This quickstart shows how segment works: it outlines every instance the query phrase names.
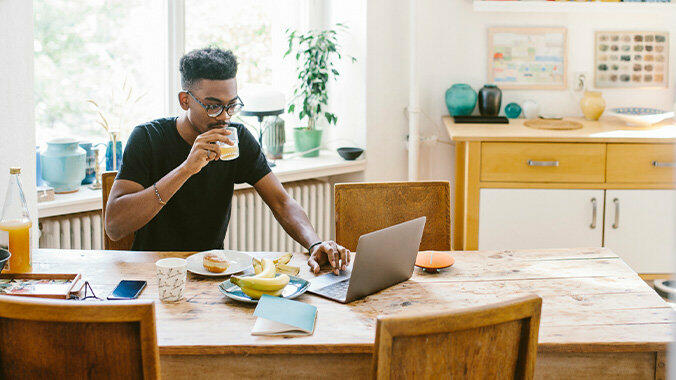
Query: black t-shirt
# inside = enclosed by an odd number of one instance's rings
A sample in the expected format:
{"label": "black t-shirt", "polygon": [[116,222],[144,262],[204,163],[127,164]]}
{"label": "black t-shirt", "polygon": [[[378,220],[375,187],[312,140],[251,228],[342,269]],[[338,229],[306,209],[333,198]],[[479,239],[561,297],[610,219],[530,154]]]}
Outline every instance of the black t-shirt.
{"label": "black t-shirt", "polygon": [[[235,183],[246,183],[253,185],[271,171],[258,143],[253,136],[243,125],[233,123],[229,126],[237,127],[240,153],[238,158],[228,161],[211,161],[198,173],[188,179],[153,219],[136,232],[132,249],[149,251],[198,251],[222,248],[230,217],[231,203]],[[176,117],[160,119],[135,127],[130,136],[124,151],[121,168],[116,178],[137,182],[147,189],[186,160],[192,147],[177,132]]]}

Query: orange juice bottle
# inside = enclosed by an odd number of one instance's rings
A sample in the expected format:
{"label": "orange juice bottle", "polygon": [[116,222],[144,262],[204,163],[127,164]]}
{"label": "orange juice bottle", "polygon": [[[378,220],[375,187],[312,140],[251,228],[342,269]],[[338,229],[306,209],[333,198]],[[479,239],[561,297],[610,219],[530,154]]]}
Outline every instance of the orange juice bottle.
{"label": "orange juice bottle", "polygon": [[21,169],[13,166],[10,170],[10,176],[9,185],[5,196],[5,200],[0,219],[0,247],[8,249],[11,255],[10,259],[5,267],[5,271],[13,273],[22,273],[32,271],[31,254],[31,246],[30,229],[32,225],[23,191],[21,185],[19,174],[20,176]]}

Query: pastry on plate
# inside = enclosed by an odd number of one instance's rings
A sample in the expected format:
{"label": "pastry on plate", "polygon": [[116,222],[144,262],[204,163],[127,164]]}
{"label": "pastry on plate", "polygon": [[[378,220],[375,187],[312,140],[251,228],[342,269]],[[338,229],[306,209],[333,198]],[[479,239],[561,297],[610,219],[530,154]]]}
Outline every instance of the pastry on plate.
{"label": "pastry on plate", "polygon": [[204,268],[210,272],[217,273],[221,273],[227,270],[230,264],[223,253],[217,252],[208,252],[203,257],[203,264]]}

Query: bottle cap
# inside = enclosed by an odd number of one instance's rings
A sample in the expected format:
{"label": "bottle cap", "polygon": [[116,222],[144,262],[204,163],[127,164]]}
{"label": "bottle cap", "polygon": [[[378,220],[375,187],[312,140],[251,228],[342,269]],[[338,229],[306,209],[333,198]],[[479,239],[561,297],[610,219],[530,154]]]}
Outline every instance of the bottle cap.
{"label": "bottle cap", "polygon": [[10,170],[10,174],[20,174],[21,172],[21,168],[19,167],[11,167]]}

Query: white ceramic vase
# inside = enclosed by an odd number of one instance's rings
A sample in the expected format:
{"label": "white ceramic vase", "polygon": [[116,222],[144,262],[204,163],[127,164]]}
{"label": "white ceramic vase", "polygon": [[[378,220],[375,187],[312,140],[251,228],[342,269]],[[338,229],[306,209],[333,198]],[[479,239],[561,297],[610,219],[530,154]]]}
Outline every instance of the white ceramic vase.
{"label": "white ceramic vase", "polygon": [[529,120],[538,118],[540,114],[540,107],[538,103],[532,100],[527,100],[523,103],[522,107],[523,113],[525,118]]}

